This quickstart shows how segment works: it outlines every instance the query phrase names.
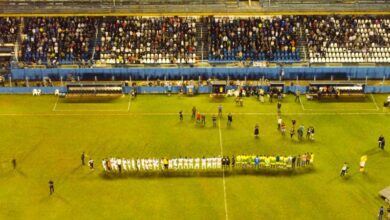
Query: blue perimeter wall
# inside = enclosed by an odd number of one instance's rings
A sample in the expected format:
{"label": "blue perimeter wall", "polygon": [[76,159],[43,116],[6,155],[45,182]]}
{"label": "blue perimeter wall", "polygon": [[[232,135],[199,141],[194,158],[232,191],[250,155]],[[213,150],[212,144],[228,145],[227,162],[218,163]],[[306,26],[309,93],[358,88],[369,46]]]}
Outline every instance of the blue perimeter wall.
{"label": "blue perimeter wall", "polygon": [[[78,77],[82,80],[94,79],[96,75],[99,80],[110,79],[114,76],[118,80],[128,80],[131,76],[132,80],[159,79],[163,80],[165,76],[167,80],[174,79],[181,79],[182,76],[184,80],[191,79],[198,79],[199,75],[203,79],[211,78],[215,77],[219,79],[225,79],[229,76],[230,79],[244,79],[245,77],[249,80],[257,80],[263,77],[270,80],[278,79],[281,71],[280,67],[271,68],[249,67],[245,68],[239,67],[230,67],[196,68],[198,67],[191,68],[188,67],[184,68],[85,68],[63,69],[58,68],[48,69],[11,69],[12,79],[23,80],[27,77],[31,80],[39,80],[47,76],[54,80],[59,80],[61,76],[65,81],[70,74],[74,77]],[[332,75],[334,79],[346,79],[350,76],[350,79],[377,79],[390,78],[390,67],[284,67],[284,79],[298,79],[313,80],[315,78],[319,80],[329,80]]]}
{"label": "blue perimeter wall", "polygon": [[[41,89],[43,94],[54,94],[54,92],[57,88],[61,92],[66,92],[66,87],[0,87],[0,94],[32,94],[32,89]],[[150,87],[144,86],[137,87],[137,92],[141,94],[146,93],[167,93],[168,90],[167,87],[158,86]],[[390,86],[365,86],[365,93],[390,93]],[[286,93],[290,92],[294,92],[298,90],[303,94],[307,92],[308,88],[307,86],[284,86],[284,92]],[[212,89],[210,86],[202,86],[198,88],[198,93],[211,93]],[[177,86],[172,86],[171,89],[172,93],[178,93],[181,87]],[[124,92],[129,93],[133,87],[124,87]],[[266,91],[268,91],[268,86],[257,86],[258,88],[262,88]],[[238,87],[232,86],[228,86],[227,89],[235,89]]]}

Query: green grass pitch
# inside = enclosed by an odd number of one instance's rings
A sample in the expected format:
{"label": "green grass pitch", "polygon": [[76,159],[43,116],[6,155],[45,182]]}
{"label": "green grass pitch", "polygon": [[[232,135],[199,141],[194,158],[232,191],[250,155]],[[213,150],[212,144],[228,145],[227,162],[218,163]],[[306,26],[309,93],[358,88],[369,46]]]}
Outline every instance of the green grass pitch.
{"label": "green grass pitch", "polygon": [[[282,137],[277,130],[276,102],[260,104],[254,97],[244,98],[244,107],[236,106],[233,98],[211,99],[207,94],[190,97],[175,95],[140,95],[133,101],[126,96],[112,103],[66,103],[54,96],[2,95],[0,101],[0,219],[305,219],[375,219],[379,207],[385,203],[378,197],[378,191],[390,184],[390,157],[388,145],[384,152],[377,148],[377,138],[381,133],[390,141],[390,110],[382,107],[387,95],[369,95],[366,100],[359,102],[325,102],[307,101],[302,96],[302,103],[295,103],[293,96],[285,96],[282,107],[282,118],[290,129],[292,119],[297,120],[297,125],[314,126],[316,130],[315,142],[291,140],[288,136]],[[165,157],[186,156],[195,157],[220,155],[222,150],[227,155],[251,153],[258,154],[300,154],[306,152],[315,152],[314,168],[310,172],[274,175],[257,174],[217,176],[172,177],[166,178],[159,176],[104,179],[100,160],[106,157]],[[220,127],[213,128],[210,114],[215,113],[221,103],[225,114],[229,112],[233,113],[233,123],[231,128],[226,127],[226,115],[220,120]],[[193,105],[201,112],[208,113],[206,128],[199,127],[189,118]],[[83,151],[95,160],[96,171],[80,166],[80,156]],[[344,161],[350,164],[350,172],[345,179],[338,176]],[[368,155],[365,175],[358,170],[360,156]],[[48,182],[51,178],[55,184],[55,194],[49,197]],[[253,129],[256,123],[260,125],[260,139],[253,138]],[[17,158],[17,170],[12,170],[11,158]],[[183,122],[178,121],[180,109],[185,113]]]}

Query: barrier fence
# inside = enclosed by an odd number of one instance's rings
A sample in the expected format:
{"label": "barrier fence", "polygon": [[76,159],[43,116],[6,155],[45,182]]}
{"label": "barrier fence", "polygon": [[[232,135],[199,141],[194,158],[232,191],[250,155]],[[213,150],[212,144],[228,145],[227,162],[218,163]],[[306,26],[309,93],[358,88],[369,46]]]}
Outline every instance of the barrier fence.
{"label": "barrier fence", "polygon": [[[172,93],[178,93],[181,91],[185,93],[186,89],[185,87],[177,86],[166,87],[162,86],[145,86],[129,87],[127,86],[123,88],[124,93],[128,94],[132,89],[136,89],[138,93],[143,94],[165,94],[169,91]],[[66,87],[0,87],[0,94],[32,94],[33,89],[40,89],[42,94],[53,94],[57,90],[60,92],[66,92]],[[390,93],[390,86],[365,86],[365,93]],[[301,94],[305,94],[308,90],[308,86],[285,86],[283,93],[293,93],[299,90]],[[196,93],[203,94],[207,94],[212,92],[212,86],[201,86],[196,89]],[[262,88],[265,92],[269,91],[269,86],[252,86],[256,88]],[[233,89],[237,89],[237,86],[227,86],[226,89],[228,90]]]}
{"label": "barrier fence", "polygon": [[[240,79],[257,80],[262,78],[272,80],[279,79],[282,68],[278,67],[270,68],[255,67],[241,68],[218,67],[210,68],[190,68],[185,68],[96,68],[84,68],[62,69],[57,68],[49,69],[12,69],[11,72],[12,79],[23,80],[27,78],[31,80],[40,80],[44,77],[48,77],[54,80],[67,79],[70,77],[77,77],[81,80],[94,80],[96,76],[100,80],[127,80],[131,79],[136,80],[151,80],[162,79],[173,80],[182,79],[187,80],[192,79],[196,80],[200,77],[203,79],[213,78],[222,79]],[[320,80],[328,80],[332,79],[336,80],[359,79],[390,79],[390,67],[284,67],[284,71],[283,79],[288,79],[292,80],[296,79],[311,80],[315,79]]]}

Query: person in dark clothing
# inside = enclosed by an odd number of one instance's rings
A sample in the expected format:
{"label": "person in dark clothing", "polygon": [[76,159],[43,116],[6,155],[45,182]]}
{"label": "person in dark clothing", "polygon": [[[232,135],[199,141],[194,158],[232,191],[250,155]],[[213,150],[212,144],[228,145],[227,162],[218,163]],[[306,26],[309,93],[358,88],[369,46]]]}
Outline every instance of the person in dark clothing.
{"label": "person in dark clothing", "polygon": [[227,124],[229,128],[231,126],[232,120],[232,116],[230,112],[228,115],[228,124]]}
{"label": "person in dark clothing", "polygon": [[382,220],[384,215],[384,210],[383,206],[381,206],[378,213],[378,220]]}
{"label": "person in dark clothing", "polygon": [[179,113],[179,117],[180,121],[183,121],[183,114],[181,110]]}
{"label": "person in dark clothing", "polygon": [[235,156],[233,155],[231,160],[232,168],[236,167],[235,166]]}
{"label": "person in dark clothing", "polygon": [[50,194],[51,196],[54,192],[54,183],[51,179],[48,183],[49,183],[49,188]]}
{"label": "person in dark clothing", "polygon": [[85,164],[85,153],[83,152],[81,156],[81,160],[83,167]]}
{"label": "person in dark clothing", "polygon": [[295,129],[296,120],[292,120],[293,129],[294,127]]}
{"label": "person in dark clothing", "polygon": [[226,166],[229,167],[230,167],[230,160],[228,156],[226,158]]}
{"label": "person in dark clothing", "polygon": [[385,139],[383,135],[381,135],[378,139],[378,147],[382,149],[383,150],[384,150],[385,144]]}
{"label": "person in dark clothing", "polygon": [[216,127],[217,126],[217,122],[216,124],[217,120],[217,116],[215,115],[212,116],[213,127]]}
{"label": "person in dark clothing", "polygon": [[300,91],[299,90],[295,92],[295,102],[300,102]]}
{"label": "person in dark clothing", "polygon": [[292,168],[295,168],[296,157],[295,155],[292,159]]}
{"label": "person in dark clothing", "polygon": [[195,119],[196,112],[196,108],[195,105],[192,109],[192,119]]}
{"label": "person in dark clothing", "polygon": [[226,164],[226,157],[222,157],[222,167],[225,168]]}
{"label": "person in dark clothing", "polygon": [[259,136],[259,128],[258,124],[255,125],[254,134],[255,138],[258,138]]}
{"label": "person in dark clothing", "polygon": [[281,112],[281,109],[282,105],[279,101],[278,103],[277,106],[277,111],[280,115]]}
{"label": "person in dark clothing", "polygon": [[272,103],[273,101],[273,93],[271,90],[269,93],[269,102]]}
{"label": "person in dark clothing", "polygon": [[290,133],[290,138],[292,139],[295,133],[295,132],[294,128],[291,128]]}
{"label": "person in dark clothing", "polygon": [[122,168],[121,164],[116,165],[118,166],[119,173],[121,173],[122,169]]}
{"label": "person in dark clothing", "polygon": [[296,167],[300,167],[301,160],[300,162],[301,158],[300,160],[301,156],[299,155],[298,154],[297,158],[296,162],[297,161],[296,165],[298,166]]}
{"label": "person in dark clothing", "polygon": [[16,159],[12,159],[13,170],[14,169],[16,169]]}

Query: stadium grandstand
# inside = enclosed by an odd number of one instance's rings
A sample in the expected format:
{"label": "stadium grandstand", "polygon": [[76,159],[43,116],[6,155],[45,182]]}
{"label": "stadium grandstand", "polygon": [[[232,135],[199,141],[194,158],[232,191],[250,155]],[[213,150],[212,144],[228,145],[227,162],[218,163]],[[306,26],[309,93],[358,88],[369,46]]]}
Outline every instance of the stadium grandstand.
{"label": "stadium grandstand", "polygon": [[0,219],[208,219],[390,219],[390,203],[386,193],[390,183],[390,159],[386,142],[390,134],[390,0],[32,0],[0,0],[0,180]]}

